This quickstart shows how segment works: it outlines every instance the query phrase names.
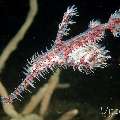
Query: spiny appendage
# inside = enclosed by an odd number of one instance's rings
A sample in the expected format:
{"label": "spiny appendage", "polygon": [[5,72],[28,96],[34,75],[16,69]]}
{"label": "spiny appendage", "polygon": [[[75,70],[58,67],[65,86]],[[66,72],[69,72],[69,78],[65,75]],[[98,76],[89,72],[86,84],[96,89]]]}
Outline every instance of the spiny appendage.
{"label": "spiny appendage", "polygon": [[96,43],[90,44],[89,43],[83,47],[79,47],[79,49],[75,49],[70,53],[68,55],[67,63],[69,66],[73,66],[73,68],[74,70],[79,69],[79,71],[85,72],[87,73],[92,72],[94,68],[98,67],[102,68],[106,67],[107,64],[106,61],[111,58],[108,54],[109,51],[104,49],[106,48],[104,47],[102,47]]}
{"label": "spiny appendage", "polygon": [[35,78],[40,81],[39,77],[40,78],[41,77],[45,79],[47,79],[44,77],[46,76],[44,75],[49,73],[49,70],[53,71],[55,66],[58,62],[59,61],[59,57],[51,52],[46,53],[48,52],[44,53],[42,53],[42,55],[37,54],[33,55],[29,62],[29,65],[26,66],[29,66],[26,70],[27,75],[26,76],[27,80],[26,81],[28,84],[29,85],[32,87],[34,87],[34,84],[33,83]]}
{"label": "spiny appendage", "polygon": [[33,70],[34,68],[34,66],[35,60],[36,62],[39,57],[40,59],[40,56],[38,52],[37,52],[29,59],[27,59],[27,64],[26,64],[24,68],[23,66],[24,71],[23,69],[23,74],[26,76],[30,74]]}
{"label": "spiny appendage", "polygon": [[2,103],[10,103],[14,102],[12,101],[16,99],[20,101],[22,100],[17,97],[21,96],[19,97],[23,98],[21,94],[22,94],[23,91],[27,90],[26,86],[27,87],[25,83],[26,80],[20,84],[14,91],[13,93],[12,93],[8,96],[2,96],[1,99]]}
{"label": "spiny appendage", "polygon": [[62,40],[63,36],[65,36],[69,35],[70,28],[68,28],[68,26],[74,23],[77,23],[72,20],[73,16],[78,16],[77,7],[76,9],[75,5],[72,6],[67,8],[67,10],[64,14],[62,21],[59,25],[58,34],[57,32],[56,43],[58,39],[59,40]]}
{"label": "spiny appendage", "polygon": [[114,13],[114,14],[111,15],[109,19],[107,27],[109,28],[107,29],[110,29],[114,36],[115,37],[119,37],[120,35],[120,8],[118,11],[117,9]]}
{"label": "spiny appendage", "polygon": [[116,18],[120,19],[120,9],[118,10],[116,10],[110,17],[110,19],[118,19]]}
{"label": "spiny appendage", "polygon": [[105,33],[105,31],[104,26],[98,26],[98,28],[95,28],[90,31],[86,34],[87,38],[84,42],[83,40],[84,43],[86,40],[86,43],[96,43],[102,41],[104,37]]}
{"label": "spiny appendage", "polygon": [[48,69],[52,71],[53,71],[55,66],[60,62],[60,60],[59,56],[56,55],[51,52],[47,52],[49,53],[44,53],[41,55],[37,54],[33,55],[30,59],[30,61],[28,61],[27,68],[25,68],[26,72],[25,73],[26,77],[25,78],[19,86],[15,89],[13,93],[12,92],[9,96],[5,96],[1,97],[1,101],[4,103],[11,103],[16,99],[20,100],[21,101],[18,97],[20,96],[21,98],[24,91],[28,91],[31,92],[28,90],[30,86],[33,88],[35,88],[35,85],[34,84],[36,80],[34,79],[41,80],[38,78],[43,77],[45,80],[45,74],[49,73]]}
{"label": "spiny appendage", "polygon": [[95,43],[103,40],[105,33],[106,26],[104,24],[100,24],[100,22],[96,20],[95,21],[94,20],[90,21],[90,22],[88,26],[88,29],[85,31],[74,37],[69,40],[71,40],[75,42],[77,42],[84,46],[85,45],[88,43],[93,43],[94,42]]}
{"label": "spiny appendage", "polygon": [[34,74],[32,73],[26,76],[26,77],[22,82],[14,91],[15,92],[12,92],[9,96],[5,96],[1,97],[2,104],[3,103],[11,103],[16,99],[20,101],[22,100],[18,98],[19,96],[23,98],[22,95],[24,91],[29,91],[30,92],[28,89],[29,86],[33,87],[34,89],[35,87],[33,83],[34,83],[34,79],[37,77],[33,77],[38,75],[35,75],[35,72]]}
{"label": "spiny appendage", "polygon": [[93,28],[101,24],[102,23],[98,20],[93,20],[95,19],[91,20],[88,26],[89,28]]}

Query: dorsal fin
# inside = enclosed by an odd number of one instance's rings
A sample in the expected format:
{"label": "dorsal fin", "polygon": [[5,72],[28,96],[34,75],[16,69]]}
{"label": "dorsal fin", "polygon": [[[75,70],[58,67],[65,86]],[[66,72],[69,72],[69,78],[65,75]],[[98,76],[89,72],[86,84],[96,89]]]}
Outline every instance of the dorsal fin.
{"label": "dorsal fin", "polygon": [[91,20],[88,26],[89,28],[93,28],[101,24],[99,20]]}

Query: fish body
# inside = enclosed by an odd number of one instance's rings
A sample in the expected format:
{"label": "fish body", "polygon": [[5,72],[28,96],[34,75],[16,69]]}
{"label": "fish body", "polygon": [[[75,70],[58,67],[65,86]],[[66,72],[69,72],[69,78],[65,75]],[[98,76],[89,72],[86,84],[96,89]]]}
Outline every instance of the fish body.
{"label": "fish body", "polygon": [[72,38],[65,41],[63,40],[63,36],[68,35],[70,29],[67,27],[71,24],[75,23],[72,19],[73,16],[78,16],[77,9],[74,5],[72,7],[68,7],[67,11],[64,14],[62,21],[59,25],[59,27],[56,39],[51,49],[46,51],[45,53],[39,54],[38,53],[34,54],[28,62],[26,69],[25,67],[26,72],[25,73],[26,77],[24,78],[22,82],[10,95],[1,97],[1,101],[4,103],[11,103],[16,99],[20,100],[17,96],[21,96],[22,92],[26,91],[27,89],[29,92],[28,87],[30,86],[34,88],[35,88],[34,83],[35,81],[41,79],[38,77],[45,77],[44,74],[48,73],[48,69],[53,70],[55,66],[65,68],[71,66],[72,66],[74,70],[78,69],[79,71],[86,72],[86,73],[93,72],[94,69],[99,67],[103,68],[107,66],[107,60],[111,58],[111,57],[108,53],[110,52],[104,48],[106,47],[100,45],[100,41],[102,41],[104,37],[105,31],[107,29],[108,29],[113,33],[114,37],[119,37],[120,35],[120,10],[116,11],[115,12],[115,13],[111,15],[108,21],[108,23],[102,24],[98,21],[93,20],[89,22],[88,29],[84,32],[79,34]]}

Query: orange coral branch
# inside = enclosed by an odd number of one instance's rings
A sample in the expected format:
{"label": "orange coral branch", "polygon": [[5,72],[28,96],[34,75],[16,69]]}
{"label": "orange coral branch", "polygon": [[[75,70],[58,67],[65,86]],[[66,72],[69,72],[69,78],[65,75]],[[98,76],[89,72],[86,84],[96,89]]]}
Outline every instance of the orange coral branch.
{"label": "orange coral branch", "polygon": [[58,120],[70,120],[78,114],[78,109],[74,109],[72,110],[71,110],[63,114]]}
{"label": "orange coral branch", "polygon": [[60,71],[58,68],[57,70],[54,74],[53,77],[52,75],[48,82],[48,87],[44,96],[43,100],[41,102],[40,112],[39,112],[41,116],[44,116],[48,108],[51,98],[51,97],[59,82],[59,79]]}
{"label": "orange coral branch", "polygon": [[25,107],[22,112],[22,114],[28,114],[32,112],[33,112],[33,111],[41,101],[44,96],[46,91],[48,87],[48,84],[46,84],[41,88],[40,88],[36,94],[31,97],[30,101]]}

